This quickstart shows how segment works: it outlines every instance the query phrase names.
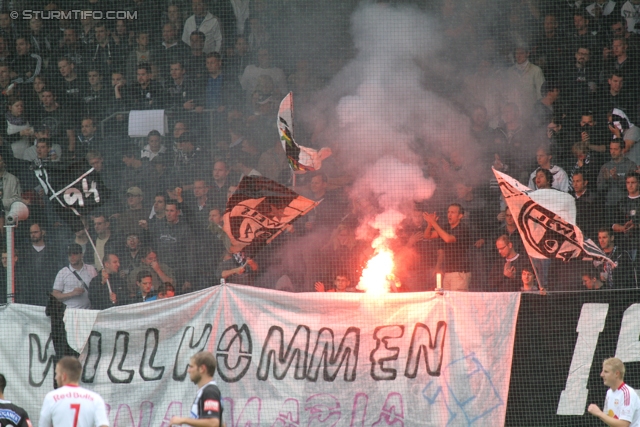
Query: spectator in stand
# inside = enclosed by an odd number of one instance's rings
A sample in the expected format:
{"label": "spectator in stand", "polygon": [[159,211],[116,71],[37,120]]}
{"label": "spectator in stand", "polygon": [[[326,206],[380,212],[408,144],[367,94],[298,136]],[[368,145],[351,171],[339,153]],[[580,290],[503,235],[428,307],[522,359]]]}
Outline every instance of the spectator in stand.
{"label": "spectator in stand", "polygon": [[497,142],[495,168],[502,171],[523,182],[528,175],[527,169],[529,166],[530,158],[529,154],[530,138],[531,131],[523,124],[518,106],[514,103],[506,103],[501,110],[501,114],[502,124],[495,130],[498,135]]}
{"label": "spectator in stand", "polygon": [[576,212],[576,225],[581,229],[584,237],[594,239],[599,225],[599,221],[602,221],[602,213],[598,211],[600,207],[596,195],[588,186],[589,182],[585,177],[583,172],[579,171],[574,173],[573,178],[573,189],[570,193],[575,198]]}
{"label": "spectator in stand", "polygon": [[615,108],[625,111],[635,111],[634,100],[630,90],[626,88],[624,80],[623,73],[617,70],[612,70],[609,75],[607,82],[609,84],[604,86],[598,95],[596,105],[596,119],[604,122],[607,115]]}
{"label": "spectator in stand", "polygon": [[554,110],[556,107],[556,102],[560,96],[560,87],[557,83],[547,80],[542,84],[541,89],[542,98],[536,101],[533,112],[534,120],[540,127],[548,125],[552,121],[554,114]]}
{"label": "spectator in stand", "polygon": [[155,289],[159,289],[160,285],[168,283],[174,286],[176,282],[174,272],[168,265],[158,262],[157,256],[153,249],[146,247],[141,250],[139,255],[141,263],[139,267],[133,270],[129,273],[127,281],[131,292],[135,294],[137,277],[140,272],[147,272],[151,274],[153,287]]}
{"label": "spectator in stand", "polygon": [[614,139],[623,140],[623,152],[627,158],[637,164],[640,162],[640,139],[640,129],[632,123],[629,120],[625,112],[615,108],[608,117],[608,126],[613,138]]}
{"label": "spectator in stand", "polygon": [[351,281],[348,274],[344,272],[340,272],[335,275],[332,287],[331,285],[327,286],[323,282],[317,281],[314,285],[316,292],[359,292],[356,288],[351,286]]}
{"label": "spectator in stand", "polygon": [[635,171],[637,166],[635,163],[625,157],[623,153],[622,141],[618,139],[610,142],[610,152],[612,160],[604,164],[600,170],[597,181],[597,189],[604,202],[605,215],[611,219],[613,215],[617,216],[617,209],[619,202],[625,198],[626,192],[625,176],[629,172]]}
{"label": "spectator in stand", "polygon": [[163,299],[170,298],[175,296],[175,291],[174,286],[168,283],[166,283],[161,285],[158,289],[157,294],[157,298],[158,300]]}
{"label": "spectator in stand", "polygon": [[510,241],[514,246],[514,250],[518,253],[526,253],[525,249],[514,219],[508,206],[505,210],[498,215],[498,221],[505,221],[500,224],[494,232],[491,238],[495,239],[502,235],[507,235]]}
{"label": "spectator in stand", "polygon": [[91,303],[91,308],[95,310],[103,310],[118,305],[118,306],[128,304],[130,299],[126,283],[119,275],[120,263],[118,256],[112,253],[107,253],[103,258],[104,268],[99,275],[93,278],[89,286],[89,299]]}
{"label": "spectator in stand", "polygon": [[11,144],[11,149],[14,156],[19,159],[23,159],[25,150],[32,145],[34,134],[34,130],[26,117],[24,109],[25,105],[22,99],[16,97],[12,97],[7,100],[6,125],[6,135],[3,142]]}
{"label": "spectator in stand", "polygon": [[337,227],[341,221],[348,212],[348,199],[341,189],[329,189],[329,183],[327,175],[322,172],[316,172],[310,176],[309,187],[309,192],[304,194],[309,198],[315,201],[324,200],[305,216],[304,228],[308,232],[316,232],[324,230],[326,232]]}
{"label": "spectator in stand", "polygon": [[204,176],[210,167],[209,158],[207,152],[196,144],[195,136],[189,132],[185,132],[178,138],[176,146],[177,149],[175,159],[173,172],[178,183],[182,187],[191,186],[195,177]]}
{"label": "spectator in stand", "polygon": [[126,64],[127,80],[134,80],[137,76],[137,68],[140,64],[156,62],[155,56],[153,52],[149,47],[150,40],[148,32],[142,31],[136,35],[136,47],[129,54]]}
{"label": "spectator in stand", "polygon": [[81,122],[80,132],[77,137],[75,156],[79,158],[84,158],[89,151],[103,151],[108,148],[97,134],[97,129],[94,118],[90,117],[84,117]]}
{"label": "spectator in stand", "polygon": [[[36,139],[36,143],[25,150],[22,158],[29,162],[33,162],[37,160],[41,162],[59,162],[63,159],[62,152],[62,148],[57,144],[52,144],[50,140],[46,137],[41,137]],[[37,132],[38,135],[41,132]]]}
{"label": "spectator in stand", "polygon": [[30,226],[30,244],[20,251],[19,261],[16,265],[16,272],[18,276],[25,279],[17,283],[16,290],[16,302],[26,304],[46,306],[48,302],[52,284],[60,267],[60,263],[57,260],[58,254],[58,250],[54,245],[45,242],[46,231],[39,223],[35,223]]}
{"label": "spectator in stand", "polygon": [[147,211],[143,206],[144,196],[143,191],[138,187],[129,187],[126,192],[126,203],[128,208],[118,216],[118,225],[115,233],[119,236],[125,236],[132,232],[140,232],[140,221],[147,219]]}
{"label": "spectator in stand", "polygon": [[210,187],[206,179],[199,177],[193,181],[193,189],[192,196],[187,196],[185,201],[183,204],[183,213],[185,213],[185,219],[191,223],[191,227],[196,233],[197,236],[203,231],[207,229],[209,225],[209,212],[213,207],[213,201],[208,195]]}
{"label": "spectator in stand", "polygon": [[213,166],[212,177],[213,175],[213,184],[210,189],[211,198],[213,202],[213,206],[217,207],[223,211],[226,207],[227,201],[227,193],[228,189],[231,184],[229,178],[230,169],[226,162],[220,160],[215,162]]}
{"label": "spectator in stand", "polygon": [[636,171],[627,173],[625,178],[627,193],[627,197],[623,199],[619,202],[614,222],[611,228],[616,234],[616,240],[622,245],[624,249],[630,252],[634,258],[640,244],[640,175]]}
{"label": "spectator in stand", "polygon": [[174,27],[177,33],[181,35],[183,31],[183,28],[185,20],[183,13],[179,6],[175,4],[170,4],[167,8],[166,12],[165,21],[167,23],[171,23]]}
{"label": "spectator in stand", "polygon": [[87,71],[88,61],[87,52],[85,48],[78,40],[76,29],[70,27],[63,30],[63,36],[58,49],[55,53],[55,58],[66,58],[78,67],[78,72],[83,73]]}
{"label": "spectator in stand", "polygon": [[[624,37],[626,40],[629,47],[629,51],[632,56],[637,58],[640,53],[640,36],[636,33],[629,32],[627,29],[627,22],[625,18],[619,15],[610,21],[610,32],[612,37]],[[603,54],[604,58],[608,59],[611,53],[610,47],[605,47]]]}
{"label": "spectator in stand", "polygon": [[180,63],[182,66],[189,52],[189,46],[179,39],[177,36],[175,27],[170,23],[165,23],[162,28],[162,44],[154,53],[154,62],[157,66],[159,75],[155,77],[164,80],[168,80],[170,76],[170,64]]}
{"label": "spectator in stand", "polygon": [[142,245],[140,237],[142,230],[139,232],[129,232],[126,237],[123,244],[121,244],[119,258],[121,263],[121,267],[119,271],[119,276],[125,280],[132,271],[141,266],[141,255]]}
{"label": "spectator in stand", "polygon": [[542,97],[541,88],[545,80],[545,76],[540,68],[529,61],[530,50],[525,44],[521,44],[514,51],[515,64],[508,69],[507,75],[510,83],[516,91],[519,98],[520,106],[526,113],[530,112],[536,101]]}
{"label": "spectator in stand", "polygon": [[75,114],[69,114],[69,111],[62,107],[57,101],[55,93],[50,88],[45,88],[41,93],[41,99],[42,107],[38,114],[38,120],[33,125],[41,124],[50,130],[50,138],[53,144],[58,144],[70,152],[75,152],[76,137],[75,135],[76,119]]}
{"label": "spectator in stand", "polygon": [[584,111],[581,116],[580,123],[578,130],[580,141],[588,145],[588,149],[594,153],[596,162],[599,168],[604,161],[605,156],[609,148],[608,144],[611,138],[611,137],[605,126],[601,125],[601,122],[597,121],[593,111]]}
{"label": "spectator in stand", "polygon": [[89,309],[91,307],[88,295],[89,284],[93,278],[97,276],[96,270],[90,265],[84,264],[83,260],[82,247],[77,244],[71,244],[68,248],[69,265],[61,269],[56,276],[53,287],[52,295],[58,300],[64,303],[67,307]]}
{"label": "spectator in stand", "polygon": [[601,260],[594,260],[593,265],[599,272],[600,280],[609,288],[622,288],[637,287],[637,282],[634,262],[629,252],[622,249],[615,244],[615,238],[614,233],[610,227],[603,227],[598,232],[598,244],[607,257],[616,264],[607,263]]}
{"label": "spectator in stand", "polygon": [[[168,200],[165,209],[166,220],[149,224],[148,227],[152,245],[158,252],[158,259],[170,266],[176,273],[178,289],[181,294],[192,291],[192,278],[194,254],[194,241],[193,232],[185,221],[181,220],[179,202],[175,200]],[[181,189],[176,188],[176,197],[181,201]]]}
{"label": "spectator in stand", "polygon": [[461,291],[468,291],[471,280],[470,267],[468,257],[468,252],[471,241],[469,226],[463,221],[464,209],[458,204],[451,204],[447,211],[447,223],[443,228],[439,225],[436,213],[424,213],[424,218],[428,225],[424,232],[425,239],[441,239],[443,243],[442,247],[438,250],[438,258],[436,266],[436,272],[444,274],[442,287],[446,290]]}
{"label": "spectator in stand", "polygon": [[597,183],[597,178],[600,168],[596,158],[592,157],[592,154],[589,150],[589,145],[583,142],[574,143],[572,150],[576,160],[573,166],[570,170],[569,185],[570,189],[574,191],[573,182],[573,176],[579,173],[583,175],[583,179],[592,183]]}
{"label": "spectator in stand", "polygon": [[124,55],[122,49],[115,43],[111,37],[105,21],[98,21],[94,28],[95,42],[89,47],[90,51],[90,59],[93,65],[106,72],[111,72],[115,70],[120,70],[124,68]]}
{"label": "spectator in stand", "polygon": [[82,98],[84,102],[83,113],[90,117],[94,117],[97,119],[101,119],[105,117],[108,108],[107,105],[111,102],[112,94],[109,87],[103,83],[102,72],[95,67],[89,67],[87,74],[88,85],[83,89]]}
{"label": "spectator in stand", "polygon": [[548,147],[542,146],[537,149],[536,158],[538,166],[530,175],[528,184],[529,188],[534,190],[538,189],[536,183],[536,175],[539,170],[544,169],[550,171],[553,176],[553,188],[565,192],[569,192],[569,180],[565,171],[561,168],[551,162],[553,157]]}
{"label": "spectator in stand", "polygon": [[494,291],[503,292],[516,292],[520,290],[522,273],[524,268],[529,266],[529,260],[526,254],[521,254],[514,249],[514,246],[507,235],[502,235],[496,240],[495,245],[500,257],[505,260],[494,264],[489,274],[489,284]]}
{"label": "spectator in stand", "polygon": [[[534,271],[530,264],[523,267],[521,276],[522,284],[520,291],[523,292],[533,292],[538,290],[538,285],[536,282],[535,272]],[[543,289],[539,292],[542,294],[547,294]]]}
{"label": "spectator in stand", "polygon": [[147,159],[150,161],[154,159],[154,158],[167,152],[167,150],[163,143],[163,138],[159,131],[153,130],[149,132],[147,139],[147,144],[143,148],[141,152],[141,159]]}
{"label": "spectator in stand", "polygon": [[59,75],[56,87],[59,87],[63,89],[61,100],[64,106],[76,115],[81,112],[82,106],[82,101],[81,96],[83,91],[87,84],[84,75],[78,75],[75,70],[75,64],[65,57],[59,59],[57,63],[58,65]]}
{"label": "spectator in stand", "polygon": [[239,83],[241,77],[246,67],[250,65],[251,59],[249,52],[249,46],[246,37],[242,36],[237,36],[233,48],[228,50],[224,62],[224,70],[226,75],[233,79],[235,83]]}
{"label": "spectator in stand", "polygon": [[612,0],[596,0],[596,1],[585,7],[585,9],[593,23],[593,27],[600,33],[603,33],[606,28],[606,23],[610,21],[611,18],[621,15],[620,10],[621,5]]}
{"label": "spectator in stand", "polygon": [[165,82],[166,98],[166,108],[178,111],[187,110],[191,111],[202,112],[204,108],[204,98],[202,95],[202,89],[193,79],[189,78],[181,61],[172,61],[170,65],[170,78]]}
{"label": "spectator in stand", "polygon": [[206,55],[204,52],[205,34],[199,31],[194,31],[190,36],[190,52],[185,59],[185,66],[188,75],[196,81],[200,81],[205,78],[207,74],[206,59]]}
{"label": "spectator in stand", "polygon": [[128,96],[129,108],[135,110],[146,110],[163,109],[166,103],[165,94],[161,84],[152,79],[152,71],[151,64],[139,64],[137,70],[137,85],[132,85],[129,89]]}
{"label": "spectator in stand", "polygon": [[595,290],[606,289],[603,282],[601,280],[599,272],[592,266],[589,266],[584,269],[581,275],[582,282],[586,289],[591,290]]}
{"label": "spectator in stand", "polygon": [[[630,58],[627,53],[628,49],[627,39],[625,37],[617,36],[612,40],[612,47],[613,59],[609,62],[605,64],[605,69],[615,70],[620,75],[624,78],[624,85],[633,99],[637,98],[639,90],[638,83],[638,74],[640,71],[639,64],[635,58]],[[633,114],[634,121],[637,119],[637,114]]]}
{"label": "spectator in stand", "polygon": [[93,217],[93,222],[96,235],[95,241],[96,251],[93,251],[93,256],[89,256],[87,260],[99,273],[102,269],[102,265],[100,261],[109,253],[115,253],[119,248],[121,243],[111,230],[110,222],[105,215],[99,214]]}
{"label": "spectator in stand", "polygon": [[191,41],[190,36],[195,31],[201,31],[205,36],[205,42],[203,51],[206,53],[217,52],[221,52],[222,42],[222,34],[220,24],[217,18],[207,11],[205,7],[204,0],[192,0],[192,7],[194,14],[187,19],[185,23],[182,35],[182,41],[189,46]]}
{"label": "spectator in stand", "polygon": [[206,55],[206,68],[208,74],[206,78],[205,95],[204,104],[206,109],[211,110],[215,110],[221,113],[224,111],[228,103],[230,83],[226,82],[226,77],[222,72],[222,60],[220,54],[214,52]]}
{"label": "spectator in stand", "polygon": [[597,52],[602,52],[603,42],[602,37],[590,28],[590,15],[582,9],[576,9],[574,16],[574,25],[575,31],[569,38],[569,43],[571,47],[571,52],[575,52],[578,46],[585,46],[590,48],[590,51]]}
{"label": "spectator in stand", "polygon": [[565,68],[561,76],[562,82],[563,101],[566,102],[569,112],[572,116],[580,114],[582,109],[593,104],[594,99],[597,89],[598,71],[591,61],[592,51],[589,47],[580,45],[575,52],[575,61]]}
{"label": "spectator in stand", "polygon": [[561,28],[559,28],[558,18],[555,14],[547,13],[543,19],[543,33],[534,44],[531,53],[532,61],[541,68],[545,76],[551,79],[558,78],[562,62],[562,55],[565,43]]}
{"label": "spectator in stand", "polygon": [[227,252],[218,266],[216,273],[216,281],[212,284],[216,285],[219,284],[221,280],[231,283],[252,286],[254,282],[255,276],[259,268],[258,264],[252,258],[246,258],[246,261],[239,265],[237,261],[233,255]]}
{"label": "spectator in stand", "polygon": [[272,66],[270,53],[267,48],[260,48],[257,54],[257,65],[248,65],[245,69],[240,79],[240,83],[247,96],[247,100],[250,101],[251,97],[258,86],[258,80],[260,76],[268,76],[273,80],[275,92],[274,95],[277,97],[281,95],[284,96],[287,92],[287,84],[284,72],[279,68]]}
{"label": "spectator in stand", "polygon": [[32,83],[35,77],[39,75],[43,70],[43,62],[42,57],[35,53],[31,53],[31,45],[27,36],[21,36],[16,39],[16,56],[11,69],[15,72],[15,78],[24,83]]}
{"label": "spectator in stand", "polygon": [[154,291],[152,283],[152,276],[149,272],[142,272],[138,273],[136,280],[138,290],[135,297],[133,301],[134,303],[154,301],[157,299],[157,295]]}

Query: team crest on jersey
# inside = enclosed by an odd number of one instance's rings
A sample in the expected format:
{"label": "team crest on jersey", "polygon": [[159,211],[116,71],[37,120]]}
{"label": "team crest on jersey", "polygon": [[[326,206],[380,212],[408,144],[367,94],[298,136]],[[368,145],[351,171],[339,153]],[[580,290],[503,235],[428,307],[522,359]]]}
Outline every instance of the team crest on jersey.
{"label": "team crest on jersey", "polygon": [[619,404],[619,400],[617,398],[614,402],[614,405],[618,406],[617,405]]}
{"label": "team crest on jersey", "polygon": [[204,411],[211,412],[219,412],[219,402],[213,399],[208,399],[204,401]]}

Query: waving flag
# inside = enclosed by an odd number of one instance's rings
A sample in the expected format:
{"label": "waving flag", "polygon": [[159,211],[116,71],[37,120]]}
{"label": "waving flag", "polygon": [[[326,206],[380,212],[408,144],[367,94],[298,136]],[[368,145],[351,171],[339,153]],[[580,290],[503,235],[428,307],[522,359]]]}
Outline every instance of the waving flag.
{"label": "waving flag", "polygon": [[295,192],[265,177],[245,176],[241,181],[237,189],[228,201],[224,217],[224,223],[223,228],[231,240],[231,253],[245,251],[250,257],[259,249],[270,242],[284,230],[286,226],[307,213],[320,202],[315,202],[299,195]]}
{"label": "waving flag", "polygon": [[330,148],[324,147],[318,151],[314,149],[298,145],[293,138],[293,94],[290,92],[281,102],[279,109],[277,124],[283,148],[285,151],[291,169],[296,173],[303,173],[315,171],[321,169],[322,161],[332,154]]}
{"label": "waving flag", "polygon": [[103,204],[109,197],[108,191],[101,179],[98,172],[91,168],[87,169],[83,163],[76,163],[66,166],[55,165],[49,162],[38,162],[34,164],[33,171],[45,194],[52,202],[57,214],[71,227],[74,232],[85,228],[81,221],[81,216],[89,213]]}
{"label": "waving flag", "polygon": [[596,259],[600,259],[609,263],[615,265],[594,242],[589,239],[584,239],[582,231],[575,225],[575,203],[571,195],[555,190],[539,190],[533,191],[509,176],[494,169],[494,173],[496,177],[504,198],[512,214],[528,255],[532,258],[543,259],[557,258],[566,261],[573,259],[588,261]]}

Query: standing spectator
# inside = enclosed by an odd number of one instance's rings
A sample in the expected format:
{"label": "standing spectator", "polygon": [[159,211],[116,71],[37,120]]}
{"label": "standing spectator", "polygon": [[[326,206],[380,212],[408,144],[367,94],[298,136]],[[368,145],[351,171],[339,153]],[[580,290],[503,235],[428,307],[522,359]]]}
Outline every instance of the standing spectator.
{"label": "standing spectator", "polygon": [[193,31],[201,31],[205,36],[204,53],[216,52],[220,52],[222,45],[222,34],[220,24],[217,18],[205,9],[204,0],[192,0],[192,7],[194,14],[187,19],[184,26],[182,37],[182,41],[189,45],[191,41],[190,37]]}
{"label": "standing spectator", "polygon": [[[129,297],[126,283],[119,275],[120,264],[118,256],[108,252],[103,259],[104,268],[101,273],[93,278],[89,286],[89,297],[91,304],[91,308],[95,310],[103,310],[118,305],[126,305],[129,301]],[[110,292],[107,282],[108,280],[111,290]]]}
{"label": "standing spectator", "polygon": [[595,195],[588,186],[589,182],[585,177],[584,173],[580,171],[573,174],[573,190],[569,193],[575,197],[576,213],[576,223],[582,232],[585,238],[595,238],[599,223],[602,219],[598,202]]}
{"label": "standing spectator", "polygon": [[625,177],[627,173],[635,170],[637,166],[635,163],[625,157],[623,153],[622,141],[619,138],[610,142],[610,152],[612,160],[604,164],[600,170],[597,180],[597,185],[598,191],[604,199],[604,207],[606,210],[606,214],[610,217],[620,201],[624,199],[625,195]]}
{"label": "standing spectator", "polygon": [[136,34],[136,48],[131,51],[127,59],[126,67],[127,79],[131,80],[135,80],[138,65],[145,63],[150,63],[155,62],[155,56],[149,47],[149,35],[145,30]]}
{"label": "standing spectator", "polygon": [[529,188],[534,190],[538,189],[535,181],[537,173],[540,169],[545,169],[550,171],[553,176],[553,183],[552,187],[558,190],[565,192],[569,192],[569,180],[565,171],[558,166],[551,163],[553,157],[548,147],[541,146],[536,153],[536,159],[539,166],[530,175],[528,184]]}
{"label": "standing spectator", "polygon": [[118,225],[116,230],[116,234],[121,237],[125,236],[132,232],[136,232],[140,230],[140,221],[147,219],[147,211],[145,210],[143,205],[144,195],[142,191],[139,187],[131,187],[127,189],[126,196],[127,209],[118,216]]}
{"label": "standing spectator", "polygon": [[102,265],[100,261],[109,253],[115,253],[118,248],[117,236],[114,236],[111,230],[111,226],[110,222],[105,215],[101,214],[93,217],[94,228],[97,234],[97,237],[95,241],[96,251],[93,252],[93,256],[90,263],[99,273],[102,269]]}
{"label": "standing spectator", "polygon": [[183,64],[189,52],[189,47],[177,37],[175,27],[170,23],[165,23],[162,28],[162,44],[154,53],[154,62],[158,68],[158,75],[155,77],[162,80],[166,80],[169,78],[170,66],[171,64],[178,63]]}
{"label": "standing spectator", "polygon": [[64,303],[67,307],[87,309],[91,308],[88,293],[89,288],[88,285],[97,274],[95,268],[88,264],[84,264],[83,259],[82,247],[74,242],[68,248],[69,265],[61,269],[57,275],[54,282],[52,295],[58,300]]}
{"label": "standing spectator", "polygon": [[49,299],[49,294],[59,268],[61,264],[57,261],[58,255],[57,249],[52,245],[45,242],[46,231],[39,223],[35,223],[30,226],[30,244],[21,251],[19,261],[16,265],[16,271],[20,277],[24,277],[24,282],[19,282],[16,291],[16,302],[33,305],[46,306]]}
{"label": "standing spectator", "polygon": [[273,81],[276,96],[284,96],[287,92],[287,84],[284,72],[280,69],[271,65],[271,56],[268,48],[260,48],[257,54],[257,65],[248,65],[245,69],[240,79],[240,83],[249,100],[257,88],[260,76],[269,76]]}
{"label": "standing spectator", "polygon": [[91,53],[90,59],[94,66],[98,67],[104,72],[110,72],[122,69],[124,60],[121,48],[113,41],[110,35],[110,32],[103,20],[98,23],[95,27],[94,31],[95,35],[95,43],[90,47]]}
{"label": "standing spectator", "polygon": [[514,55],[516,63],[508,69],[508,77],[510,81],[516,89],[521,108],[526,112],[530,112],[535,102],[542,97],[541,88],[545,80],[545,76],[540,68],[529,61],[529,48],[525,46],[516,47]]}
{"label": "standing spectator", "polygon": [[147,247],[140,251],[140,259],[141,263],[139,267],[131,271],[128,276],[128,283],[129,289],[134,295],[136,291],[136,283],[138,275],[142,271],[151,273],[153,288],[158,289],[161,284],[166,283],[173,285],[176,283],[175,276],[172,269],[168,265],[158,262],[157,256],[153,249]]}
{"label": "standing spectator", "polygon": [[213,201],[213,206],[218,207],[223,213],[227,203],[227,194],[229,187],[231,184],[228,178],[230,171],[230,169],[225,161],[218,160],[214,163],[212,172],[213,180],[213,184],[210,189],[211,197]]}
{"label": "standing spectator", "polygon": [[461,205],[454,203],[449,206],[447,212],[447,224],[442,228],[438,223],[438,218],[435,212],[430,214],[425,212],[423,216],[428,225],[424,233],[425,239],[441,239],[443,244],[438,250],[438,257],[435,271],[444,273],[443,282],[443,288],[447,290],[460,291],[467,291],[471,281],[471,277],[468,253],[471,242],[470,231],[468,225],[462,221],[464,214],[464,210]]}
{"label": "standing spectator", "polygon": [[16,56],[13,64],[12,69],[17,75],[17,78],[23,83],[29,83],[33,82],[34,78],[42,72],[43,66],[43,61],[41,57],[35,53],[30,53],[31,45],[27,37],[22,36],[16,39]]}
{"label": "standing spectator", "polygon": [[502,235],[496,240],[495,245],[499,254],[505,261],[496,263],[491,269],[490,274],[489,285],[499,292],[516,292],[520,290],[522,273],[525,267],[529,265],[528,255],[517,253],[507,235]]}
{"label": "standing spectator", "polygon": [[616,234],[617,239],[625,249],[635,255],[640,245],[640,175],[636,172],[631,172],[626,175],[625,180],[628,196],[619,202],[618,209],[615,221],[611,228]]}
{"label": "standing spectator", "polygon": [[204,52],[205,35],[199,31],[193,31],[190,36],[190,51],[185,60],[185,67],[189,76],[198,82],[205,77],[207,73],[206,64],[205,65],[206,56]]}

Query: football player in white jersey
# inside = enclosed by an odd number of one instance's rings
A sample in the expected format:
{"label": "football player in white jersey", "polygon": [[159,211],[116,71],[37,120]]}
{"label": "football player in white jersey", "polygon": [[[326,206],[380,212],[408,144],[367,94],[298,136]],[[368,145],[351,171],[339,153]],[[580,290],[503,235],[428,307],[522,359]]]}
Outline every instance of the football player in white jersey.
{"label": "football player in white jersey", "polygon": [[109,422],[104,401],[101,396],[92,391],[78,386],[82,370],[82,366],[76,357],[66,356],[59,360],[55,368],[55,377],[59,388],[48,393],[44,400],[40,415],[39,427],[109,427]]}
{"label": "football player in white jersey", "polygon": [[635,390],[624,383],[625,368],[623,362],[617,358],[609,358],[604,361],[602,371],[600,375],[603,379],[604,385],[610,387],[606,395],[604,407],[602,411],[596,404],[590,404],[588,408],[588,412],[597,417],[610,427],[640,427],[640,399]]}
{"label": "football player in white jersey", "polygon": [[188,371],[191,381],[199,387],[197,394],[191,408],[190,417],[188,418],[173,416],[170,421],[170,425],[180,425],[184,424],[195,427],[218,427],[223,426],[222,417],[221,393],[213,378],[217,366],[215,358],[210,352],[203,351],[196,354],[191,358],[188,367]]}

